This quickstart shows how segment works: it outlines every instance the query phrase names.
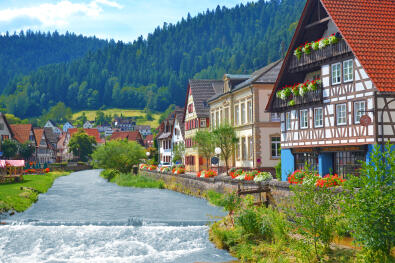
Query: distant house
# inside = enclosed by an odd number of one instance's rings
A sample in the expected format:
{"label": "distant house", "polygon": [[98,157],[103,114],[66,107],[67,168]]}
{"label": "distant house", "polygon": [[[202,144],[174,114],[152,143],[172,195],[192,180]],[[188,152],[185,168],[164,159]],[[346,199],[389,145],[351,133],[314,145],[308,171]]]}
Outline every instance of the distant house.
{"label": "distant house", "polygon": [[44,129],[39,128],[37,129],[33,129],[35,138],[38,148],[37,147],[36,160],[40,163],[51,163],[55,162],[56,158],[55,150],[51,144],[49,142]]}
{"label": "distant house", "polygon": [[94,122],[88,120],[83,124],[83,128],[86,129],[90,129],[94,127]]}
{"label": "distant house", "polygon": [[131,131],[135,130],[136,122],[134,119],[129,117],[130,118],[116,118],[113,123],[113,125],[114,127],[119,129],[122,131]]}
{"label": "distant house", "polygon": [[57,143],[59,139],[59,136],[53,132],[54,131],[50,128],[44,128],[45,133],[49,143],[50,143],[55,150],[56,152],[57,147]]}
{"label": "distant house", "polygon": [[10,127],[4,114],[0,112],[0,142],[1,142],[8,139],[12,139],[14,135],[13,134],[12,130]]}
{"label": "distant house", "polygon": [[52,120],[48,120],[44,126],[44,128],[51,128],[56,135],[59,136],[62,134],[62,130],[56,126],[56,125]]}
{"label": "distant house", "polygon": [[103,124],[97,126],[96,128],[98,129],[99,133],[102,133],[108,131],[109,129],[113,129],[112,128],[111,124],[107,123],[103,123]]}
{"label": "distant house", "polygon": [[154,145],[154,139],[153,135],[147,135],[144,140],[144,144],[146,148],[152,148]]}
{"label": "distant house", "polygon": [[67,132],[69,128],[70,129],[75,127],[71,124],[71,123],[67,121],[63,126],[63,132]]}
{"label": "distant house", "polygon": [[[84,132],[90,136],[93,136],[95,139],[97,144],[103,144],[104,142],[104,140],[100,138],[100,134],[98,130],[99,129],[93,128],[91,129],[83,129]],[[80,129],[76,128],[72,128],[68,129],[68,131],[69,135],[70,133],[70,137],[71,137]]]}
{"label": "distant house", "polygon": [[[36,145],[37,145],[33,129],[32,124],[11,124],[10,127],[14,135],[14,139],[20,143],[24,143],[29,142],[34,148],[36,152]],[[29,161],[33,161],[35,158],[36,154],[34,153],[29,160]],[[50,128],[49,129],[52,131]]]}
{"label": "distant house", "polygon": [[143,146],[144,146],[144,141],[139,131],[131,131],[127,132],[123,131],[118,131],[120,132],[113,132],[113,134],[111,136],[110,140],[123,140],[134,141],[138,143]]}
{"label": "distant house", "polygon": [[68,132],[64,132],[66,133],[62,133],[57,143],[57,162],[65,162],[73,159],[73,155],[72,152],[70,152],[68,147],[71,136],[70,135]]}
{"label": "distant house", "polygon": [[152,135],[150,134],[152,134],[151,129],[152,128],[148,125],[136,125],[134,129],[135,130],[140,132],[142,136]]}

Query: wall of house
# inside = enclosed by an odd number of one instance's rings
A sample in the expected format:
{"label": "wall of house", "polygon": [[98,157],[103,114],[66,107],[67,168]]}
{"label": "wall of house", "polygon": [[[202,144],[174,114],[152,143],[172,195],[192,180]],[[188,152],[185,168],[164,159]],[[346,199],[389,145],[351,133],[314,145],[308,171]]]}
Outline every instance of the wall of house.
{"label": "wall of house", "polygon": [[1,141],[4,136],[8,136],[9,139],[11,139],[11,133],[6,124],[4,120],[4,117],[1,117],[0,120],[0,139]]}
{"label": "wall of house", "polygon": [[[378,119],[377,136],[378,134],[377,140],[378,144],[382,142],[382,134],[384,134],[384,142],[389,141],[394,144],[395,140],[395,94],[391,95],[393,96],[388,96],[384,98],[379,96],[377,99]],[[382,127],[382,120],[384,121],[384,126]],[[383,127],[383,132],[381,131]]]}

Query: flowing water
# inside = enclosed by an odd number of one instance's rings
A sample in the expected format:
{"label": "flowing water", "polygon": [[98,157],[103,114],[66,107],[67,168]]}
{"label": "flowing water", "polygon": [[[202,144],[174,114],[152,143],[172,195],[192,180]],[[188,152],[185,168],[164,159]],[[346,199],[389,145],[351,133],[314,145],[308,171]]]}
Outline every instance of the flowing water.
{"label": "flowing water", "polygon": [[40,195],[38,201],[25,212],[6,218],[7,225],[0,226],[0,262],[19,262],[23,263],[46,262],[176,262],[184,263],[195,262],[222,262],[234,259],[225,251],[216,249],[208,239],[208,223],[215,217],[223,216],[221,209],[210,205],[205,200],[187,196],[167,190],[121,187],[107,182],[99,176],[99,170],[92,170],[74,173],[65,177],[58,178],[51,189],[45,194]]}

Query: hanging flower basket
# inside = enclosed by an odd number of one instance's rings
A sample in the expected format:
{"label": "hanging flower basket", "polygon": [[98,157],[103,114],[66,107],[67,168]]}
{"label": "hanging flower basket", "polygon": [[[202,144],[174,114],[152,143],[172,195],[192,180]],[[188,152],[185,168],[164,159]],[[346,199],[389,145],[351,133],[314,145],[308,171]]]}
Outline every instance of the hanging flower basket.
{"label": "hanging flower basket", "polygon": [[335,33],[337,34],[333,34],[326,38],[322,38],[316,41],[305,43],[305,44],[298,47],[294,50],[294,54],[299,60],[301,57],[302,53],[309,55],[313,50],[315,51],[319,49],[322,49],[330,45],[332,45],[338,43],[341,37],[339,33]]}

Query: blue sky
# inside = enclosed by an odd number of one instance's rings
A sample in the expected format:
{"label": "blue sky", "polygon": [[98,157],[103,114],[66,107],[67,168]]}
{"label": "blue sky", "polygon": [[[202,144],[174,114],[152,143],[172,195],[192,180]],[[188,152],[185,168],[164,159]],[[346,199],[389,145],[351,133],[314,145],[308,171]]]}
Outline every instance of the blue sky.
{"label": "blue sky", "polygon": [[231,7],[237,4],[251,2],[251,0],[2,0],[0,3],[0,33],[11,32],[30,29],[34,30],[49,31],[57,30],[62,33],[68,31],[90,36],[95,35],[100,38],[120,40],[127,42],[135,40],[138,36],[143,35],[144,37],[158,26],[162,26],[164,22],[175,23],[183,17],[187,17],[188,12],[193,16],[208,9],[214,9],[217,5]]}

